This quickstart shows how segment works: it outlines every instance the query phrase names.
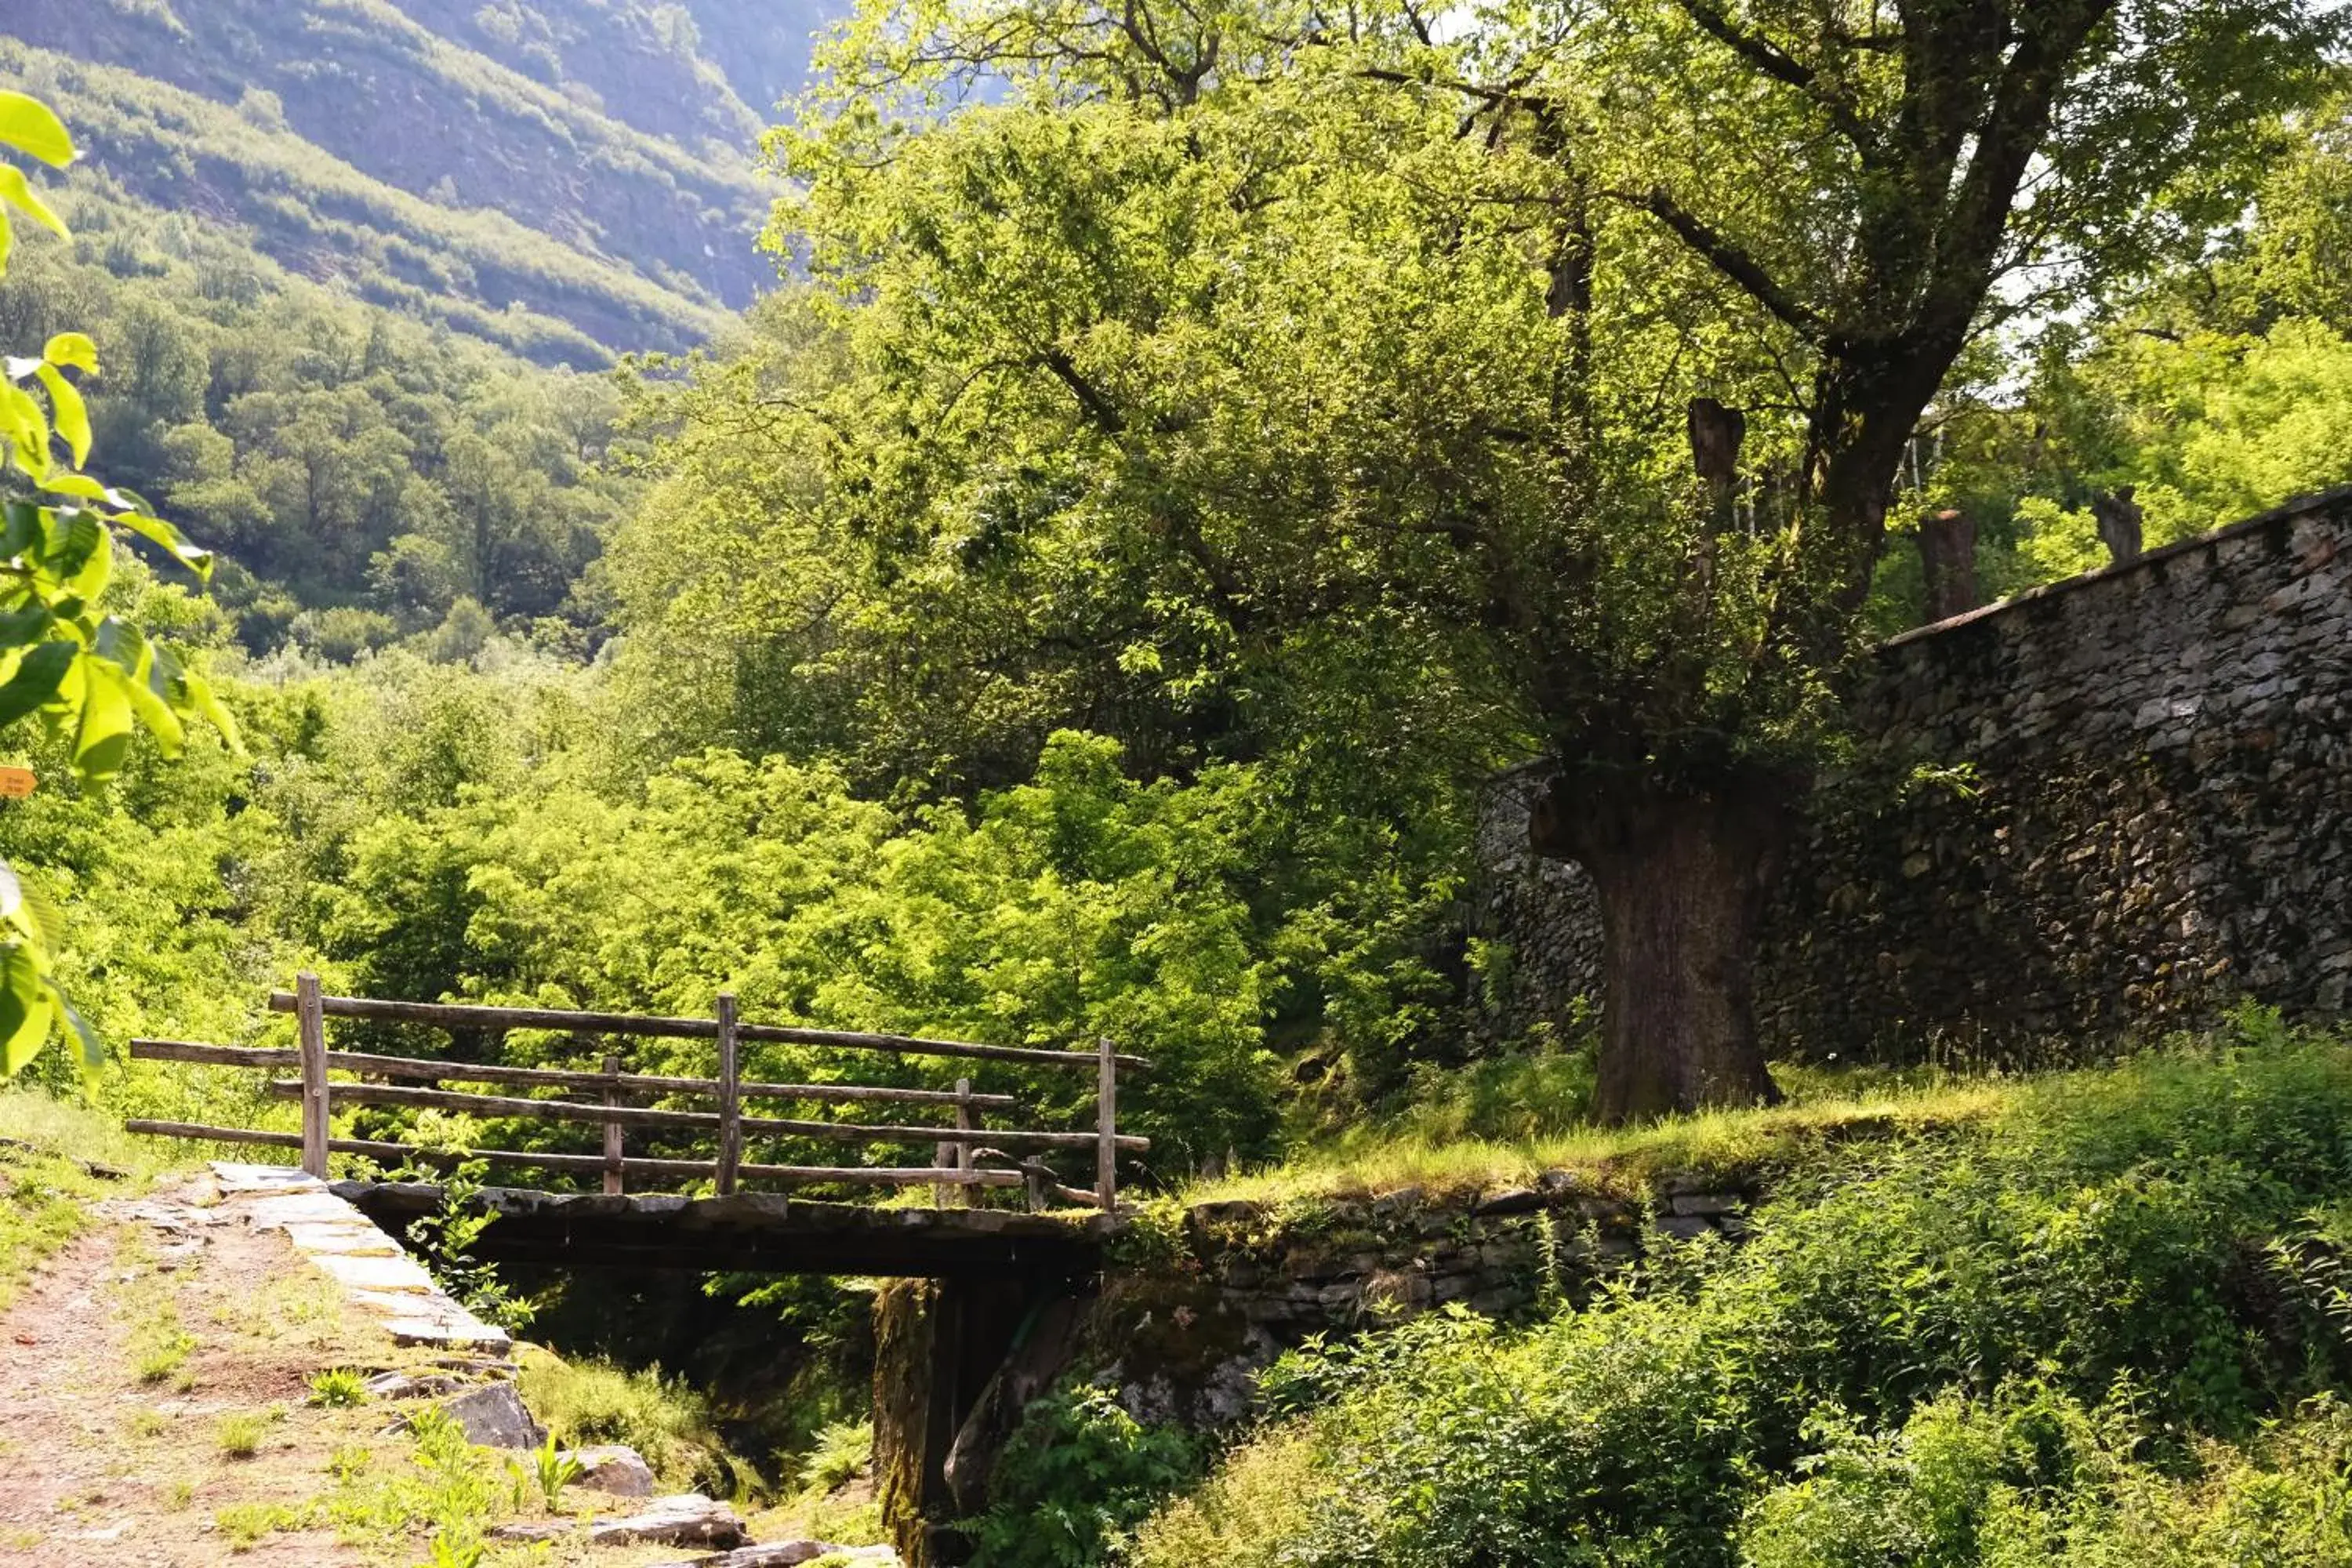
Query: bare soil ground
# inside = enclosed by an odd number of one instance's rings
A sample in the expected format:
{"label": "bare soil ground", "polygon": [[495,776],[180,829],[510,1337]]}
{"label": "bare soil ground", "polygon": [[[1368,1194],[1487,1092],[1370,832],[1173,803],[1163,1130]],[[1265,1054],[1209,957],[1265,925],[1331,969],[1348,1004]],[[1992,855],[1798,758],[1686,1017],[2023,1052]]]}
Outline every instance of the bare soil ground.
{"label": "bare soil ground", "polygon": [[[127,1182],[106,1202],[81,1200],[85,1226],[62,1247],[17,1253],[16,1268],[37,1257],[0,1308],[0,1563],[11,1568],[424,1568],[433,1563],[434,1516],[472,1488],[462,1524],[471,1534],[506,1518],[546,1516],[509,1457],[475,1449],[457,1481],[430,1470],[397,1424],[426,1400],[321,1409],[311,1402],[311,1378],[326,1369],[428,1370],[437,1352],[401,1349],[278,1231],[256,1232],[214,1203],[207,1177],[172,1177],[143,1195]],[[675,1546],[592,1547],[579,1537],[535,1545],[486,1542],[480,1568],[574,1564],[625,1568],[696,1556]],[[563,1495],[564,1515],[629,1512],[636,1505],[572,1488]],[[790,1517],[780,1511],[751,1517],[754,1540],[792,1539]],[[24,1205],[29,1187],[0,1170],[0,1201]]]}
{"label": "bare soil ground", "polygon": [[[189,1568],[227,1563],[357,1568],[363,1561],[324,1529],[273,1532],[249,1542],[219,1523],[222,1510],[297,1508],[320,1490],[325,1459],[339,1446],[372,1435],[363,1411],[306,1408],[310,1374],[354,1353],[332,1295],[280,1237],[227,1224],[208,1227],[200,1246],[158,1247],[146,1226],[105,1221],[46,1262],[0,1318],[0,1560],[26,1568]],[[260,1428],[251,1458],[230,1458],[222,1446],[243,1418]]]}

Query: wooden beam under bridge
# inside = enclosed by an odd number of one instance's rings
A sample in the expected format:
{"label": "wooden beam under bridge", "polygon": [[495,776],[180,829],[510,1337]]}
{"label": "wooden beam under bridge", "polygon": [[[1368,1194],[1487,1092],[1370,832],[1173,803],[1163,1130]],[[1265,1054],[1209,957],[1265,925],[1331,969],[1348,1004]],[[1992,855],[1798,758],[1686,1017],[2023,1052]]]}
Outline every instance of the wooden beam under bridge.
{"label": "wooden beam under bridge", "polygon": [[[478,1201],[497,1217],[471,1246],[473,1254],[489,1262],[583,1268],[614,1268],[947,1279],[1079,1279],[1099,1272],[1104,1245],[1120,1222],[1099,1213],[1048,1215],[1003,1210],[876,1207],[741,1192],[722,1197],[547,1193],[486,1187]],[[393,1235],[440,1207],[443,1189],[433,1184],[339,1182],[332,1188]]]}

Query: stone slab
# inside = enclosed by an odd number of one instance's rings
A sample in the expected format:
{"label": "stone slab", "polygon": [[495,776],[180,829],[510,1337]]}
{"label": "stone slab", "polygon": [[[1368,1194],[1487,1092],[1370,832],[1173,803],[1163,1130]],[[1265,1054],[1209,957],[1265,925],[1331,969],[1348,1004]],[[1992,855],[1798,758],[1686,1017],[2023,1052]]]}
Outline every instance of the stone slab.
{"label": "stone slab", "polygon": [[335,1253],[306,1254],[312,1264],[343,1285],[359,1290],[439,1294],[434,1281],[423,1268],[406,1257],[352,1257]]}

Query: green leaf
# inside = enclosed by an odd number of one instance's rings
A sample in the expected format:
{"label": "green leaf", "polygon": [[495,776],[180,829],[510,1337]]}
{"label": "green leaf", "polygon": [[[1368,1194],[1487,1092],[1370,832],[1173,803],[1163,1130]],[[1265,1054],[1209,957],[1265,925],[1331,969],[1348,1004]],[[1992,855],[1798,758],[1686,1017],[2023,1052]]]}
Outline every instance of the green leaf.
{"label": "green leaf", "polygon": [[78,1042],[79,1048],[79,1063],[86,1076],[97,1072],[107,1065],[108,1058],[103,1039],[90,1024],[70,1004],[52,980],[50,992],[58,1016]]}
{"label": "green leaf", "polygon": [[9,381],[0,381],[0,432],[7,437],[17,462],[37,480],[46,476],[50,467],[47,452],[48,436],[47,417],[37,400]]}
{"label": "green leaf", "polygon": [[[74,567],[65,582],[66,588],[77,597],[89,602],[95,602],[110,579],[113,542],[112,535],[101,525],[93,524],[97,537],[79,564]],[[88,519],[90,514],[83,511],[78,515]]]}
{"label": "green leaf", "polygon": [[49,396],[56,433],[66,440],[76,468],[86,465],[91,442],[91,428],[85,403],[80,394],[52,363],[42,363],[35,372]]}
{"label": "green leaf", "polygon": [[78,644],[68,641],[48,641],[26,653],[9,680],[0,684],[0,727],[16,721],[52,700],[81,649]]}
{"label": "green leaf", "polygon": [[43,358],[49,363],[61,368],[72,368],[92,375],[99,374],[99,363],[94,342],[86,334],[77,331],[67,331],[53,336],[44,347]]}
{"label": "green leaf", "polygon": [[119,773],[127,756],[135,728],[130,680],[117,666],[104,659],[92,659],[84,666],[87,674],[80,721],[75,739],[73,759],[75,769],[87,780],[100,783]]}
{"label": "green leaf", "polygon": [[103,485],[86,474],[64,473],[51,475],[41,482],[41,489],[79,500],[109,503],[109,492]]}
{"label": "green leaf", "polygon": [[209,580],[214,560],[213,552],[192,545],[175,526],[165,521],[140,512],[123,512],[112,520],[158,545],[203,580]]}
{"label": "green leaf", "polygon": [[222,734],[232,753],[242,756],[243,752],[240,735],[234,717],[220,700],[207,680],[194,672],[185,672],[181,679],[190,705]]}
{"label": "green leaf", "polygon": [[14,205],[62,238],[70,238],[70,233],[66,225],[36,195],[23,172],[12,164],[0,163],[0,200]]}
{"label": "green leaf", "polygon": [[0,91],[0,141],[55,167],[63,168],[72,161],[76,152],[70,135],[58,117],[40,100],[15,91]]}
{"label": "green leaf", "polygon": [[[126,672],[122,689],[139,721],[153,733],[167,756],[177,756],[184,749],[185,730],[163,694],[157,689],[156,649],[144,642],[135,628],[126,627],[131,638],[122,645],[123,652],[107,654]],[[120,625],[110,617],[107,626]]]}
{"label": "green leaf", "polygon": [[39,967],[22,942],[0,946],[0,1077],[15,1077],[37,1056],[47,1040],[51,1020],[52,996]]}

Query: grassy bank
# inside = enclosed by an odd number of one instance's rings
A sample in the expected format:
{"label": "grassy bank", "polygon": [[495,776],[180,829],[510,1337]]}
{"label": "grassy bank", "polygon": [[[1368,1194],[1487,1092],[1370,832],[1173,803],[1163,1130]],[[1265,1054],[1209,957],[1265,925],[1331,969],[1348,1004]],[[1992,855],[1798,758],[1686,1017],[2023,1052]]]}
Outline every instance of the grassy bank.
{"label": "grassy bank", "polygon": [[[2041,1563],[2352,1563],[2351,1297],[2344,1269],[2352,1241],[2352,1040],[2291,1033],[2252,1016],[2223,1037],[2099,1070],[1911,1089],[1597,1137],[1463,1149],[1408,1142],[1215,1190],[1255,1196],[1456,1180],[1488,1184],[1558,1164],[1614,1169],[1779,1158],[1780,1181],[1746,1247],[1683,1251],[1579,1310],[1523,1331],[1428,1319],[1328,1363],[1292,1363],[1280,1384],[1292,1401],[1140,1531],[1130,1558],[1145,1565],[1559,1564],[1563,1568],[1837,1568]],[[1847,1142],[1823,1133],[1866,1117],[1884,1136]]]}

